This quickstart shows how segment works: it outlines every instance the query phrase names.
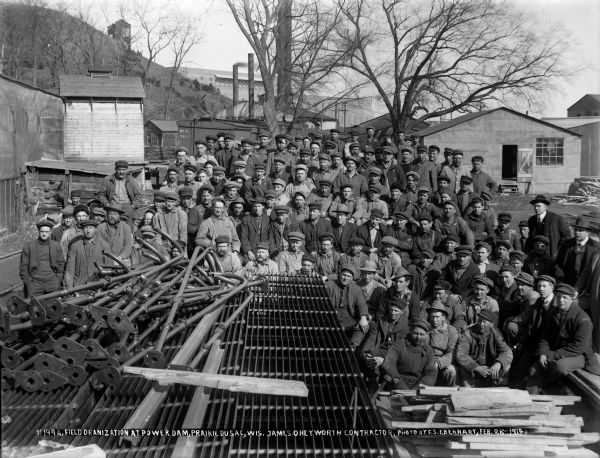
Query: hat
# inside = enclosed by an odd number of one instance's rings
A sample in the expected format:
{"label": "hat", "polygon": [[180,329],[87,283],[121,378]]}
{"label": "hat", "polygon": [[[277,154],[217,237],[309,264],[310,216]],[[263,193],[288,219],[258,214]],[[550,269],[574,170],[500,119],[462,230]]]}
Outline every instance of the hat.
{"label": "hat", "polygon": [[353,237],[348,240],[349,245],[364,245],[364,240],[359,237]]}
{"label": "hat", "polygon": [[463,151],[459,149],[455,149],[457,150],[454,150],[452,154],[454,155],[452,156],[460,155],[464,155]]}
{"label": "hat", "polygon": [[445,181],[449,183],[451,181],[449,177],[445,175],[439,175],[437,179],[438,183],[440,181]]}
{"label": "hat", "polygon": [[333,128],[329,130],[331,134],[336,133],[341,133],[338,129],[334,128]]}
{"label": "hat", "polygon": [[442,312],[446,317],[450,316],[444,305],[440,300],[435,300],[431,303],[430,307],[426,308],[426,311],[428,314],[434,312]]}
{"label": "hat", "polygon": [[424,248],[426,249],[421,250],[421,254],[422,258],[431,259],[433,259],[435,255],[432,249],[428,248]]}
{"label": "hat", "polygon": [[314,264],[316,264],[316,262],[315,258],[311,255],[307,253],[305,253],[302,257],[301,261],[304,262],[304,261],[308,261]]}
{"label": "hat", "polygon": [[523,220],[519,222],[518,226],[521,227],[528,227],[528,222],[524,220]]}
{"label": "hat", "polygon": [[460,245],[456,247],[455,251],[457,255],[471,255],[472,253],[472,247],[469,245]]}
{"label": "hat", "polygon": [[192,170],[195,174],[197,171],[197,169],[195,165],[191,164],[185,164],[184,166],[184,170]]}
{"label": "hat", "polygon": [[227,235],[220,235],[215,238],[215,244],[226,243],[230,243],[230,237]]}
{"label": "hat", "polygon": [[206,141],[211,140],[216,141],[218,140],[216,136],[210,135],[208,135],[205,137]]}
{"label": "hat", "polygon": [[396,181],[390,185],[390,191],[394,189],[401,190],[402,190],[402,185],[401,183]]}
{"label": "hat", "polygon": [[480,198],[484,200],[491,201],[492,199],[492,195],[487,191],[485,190],[480,193]]}
{"label": "hat", "polygon": [[549,238],[545,236],[541,235],[537,235],[533,237],[533,241],[535,242],[540,241],[538,242],[543,242],[544,244],[549,245]]}
{"label": "hat", "polygon": [[261,131],[260,133],[259,131],[258,138],[263,137],[265,137],[269,138],[270,136],[270,134],[269,133],[265,131]]}
{"label": "hat", "polygon": [[277,205],[276,207],[275,205],[274,211],[277,213],[283,213],[288,214],[290,210],[289,207],[282,205]]}
{"label": "hat", "polygon": [[398,247],[399,246],[399,242],[398,241],[395,237],[389,236],[384,236],[381,240],[381,244],[389,245],[394,247]]}
{"label": "hat", "polygon": [[80,205],[75,206],[73,210],[73,215],[75,215],[78,213],[83,211],[89,215],[90,213],[89,207],[87,205],[83,204],[78,204]]}
{"label": "hat", "polygon": [[348,146],[348,147],[351,151],[352,148],[361,148],[361,146],[359,142],[351,142]]}
{"label": "hat", "polygon": [[280,155],[278,155],[273,157],[273,162],[279,162],[283,164],[286,164],[286,158]]}
{"label": "hat", "polygon": [[514,276],[518,275],[517,274],[517,270],[513,267],[509,265],[504,265],[499,269],[499,273],[505,272],[509,272]]}
{"label": "hat", "polygon": [[176,153],[180,151],[184,151],[187,155],[188,151],[187,148],[186,148],[183,146],[180,145],[176,147],[174,151]]}
{"label": "hat", "polygon": [[473,179],[470,176],[464,175],[460,177],[460,181],[461,183],[465,183],[469,184],[473,183]]}
{"label": "hat", "polygon": [[433,220],[432,216],[428,213],[422,213],[418,216],[417,220],[420,221],[426,220],[427,221],[432,222]]}
{"label": "hat", "polygon": [[453,154],[454,150],[452,149],[454,148],[446,147],[444,149],[444,154]]}
{"label": "hat", "polygon": [[332,241],[334,240],[334,235],[330,233],[324,233],[319,236],[318,239],[320,242],[327,241],[327,240]]}
{"label": "hat", "polygon": [[253,143],[254,142],[249,139],[245,138],[244,138],[240,140],[240,144],[244,145],[245,144],[252,145]]}
{"label": "hat", "polygon": [[210,183],[205,183],[207,184],[204,184],[200,187],[199,192],[201,192],[205,190],[207,190],[214,194],[215,189],[214,188]]}
{"label": "hat", "polygon": [[410,177],[408,176],[413,176],[417,182],[420,178],[420,177],[418,173],[414,171],[408,171],[410,172],[406,173],[406,178]]}
{"label": "hat", "polygon": [[181,199],[188,198],[192,198],[194,193],[193,189],[189,187],[185,186],[181,188],[180,188],[178,192],[179,195]]}
{"label": "hat", "polygon": [[392,279],[394,281],[398,279],[403,277],[407,277],[412,278],[412,274],[410,274],[408,270],[407,271],[404,267],[400,267],[396,274]]}
{"label": "hat", "polygon": [[425,186],[422,186],[418,188],[418,194],[425,193],[429,193],[430,191],[430,189],[429,188]]}
{"label": "hat", "polygon": [[178,194],[174,191],[165,191],[164,194],[165,200],[179,200]]}
{"label": "hat", "polygon": [[262,163],[259,163],[254,165],[254,170],[266,170],[266,166]]}
{"label": "hat", "polygon": [[360,270],[364,272],[370,272],[374,273],[378,271],[377,270],[375,262],[368,260],[368,262],[367,260],[361,268],[360,266]]}
{"label": "hat", "polygon": [[332,181],[331,181],[327,179],[322,179],[320,180],[319,181],[319,187],[323,185],[325,185],[329,187],[332,187],[333,185]]}
{"label": "hat", "polygon": [[412,328],[419,327],[423,329],[427,332],[429,332],[431,328],[430,324],[426,321],[422,319],[415,319],[412,323]]}
{"label": "hat", "polygon": [[389,154],[394,155],[394,151],[392,147],[387,145],[381,148],[381,153],[384,154]]}
{"label": "hat", "polygon": [[79,223],[80,227],[93,226],[95,227],[98,226],[99,222],[94,219],[89,219]]}
{"label": "hat", "polygon": [[416,149],[418,153],[419,152],[428,152],[428,150],[427,146],[423,145],[418,145]]}
{"label": "hat", "polygon": [[321,202],[310,202],[308,206],[310,210],[315,210],[313,209],[321,210],[322,206]]}
{"label": "hat", "polygon": [[241,168],[241,167],[245,168],[246,166],[246,162],[242,160],[238,160],[233,162],[233,167],[236,168]]}
{"label": "hat", "polygon": [[492,288],[494,287],[493,281],[489,278],[483,275],[479,274],[476,274],[471,280],[471,285],[480,284],[487,286],[491,289]]}
{"label": "hat", "polygon": [[529,274],[525,272],[521,272],[516,276],[515,280],[519,283],[522,283],[529,286],[534,286],[534,277]]}
{"label": "hat", "polygon": [[343,213],[347,214],[351,212],[350,211],[347,205],[343,204],[338,204],[335,208],[330,211],[333,213]]}
{"label": "hat", "polygon": [[170,172],[175,172],[177,174],[179,173],[179,169],[177,167],[173,166],[169,166],[167,169],[167,175]]}
{"label": "hat", "polygon": [[481,247],[483,247],[487,249],[489,251],[491,251],[491,247],[487,242],[483,241],[479,241],[475,244],[475,248],[477,249]]}
{"label": "hat", "polygon": [[304,241],[305,239],[305,235],[302,233],[300,232],[294,231],[289,233],[287,237],[288,241],[297,240]]}
{"label": "hat", "polygon": [[324,142],[324,147],[329,148],[337,148],[337,144],[334,142],[329,140]]}
{"label": "hat", "polygon": [[375,128],[371,125],[369,125],[365,127],[365,130],[375,130]]}
{"label": "hat", "polygon": [[504,212],[500,212],[497,217],[499,221],[508,222],[512,221],[512,217],[510,213]]}
{"label": "hat", "polygon": [[284,187],[286,186],[286,185],[285,181],[279,178],[276,178],[272,180],[272,185],[278,184]]}
{"label": "hat", "polygon": [[269,251],[269,243],[267,242],[258,242],[255,247],[256,251],[257,250],[261,249]]}
{"label": "hat", "polygon": [[513,251],[509,254],[509,259],[515,258],[521,261],[522,262],[525,260],[526,256],[526,255],[524,252],[517,250]]}
{"label": "hat", "polygon": [[405,310],[408,306],[408,304],[406,300],[400,296],[394,296],[390,298],[389,297],[387,304],[387,308],[388,310],[392,308],[393,307],[399,308],[401,310]]}
{"label": "hat", "polygon": [[434,290],[438,291],[442,290],[447,291],[451,291],[452,287],[451,283],[445,280],[439,280],[434,286]]}
{"label": "hat", "polygon": [[571,297],[575,297],[577,293],[577,291],[572,286],[565,283],[558,283],[554,289],[554,293],[557,294],[567,295]]}
{"label": "hat", "polygon": [[235,140],[236,136],[235,137],[235,133],[231,132],[228,132],[223,136],[225,140],[226,139]]}
{"label": "hat", "polygon": [[346,263],[344,263],[339,266],[339,272],[348,271],[352,273],[354,279],[355,278],[357,277],[357,273],[355,268],[352,264]]}
{"label": "hat", "polygon": [[549,205],[552,203],[543,195],[538,195],[534,198],[536,199],[531,200],[530,203],[531,205],[535,205],[537,203],[543,203],[547,205]]}
{"label": "hat", "polygon": [[161,191],[157,191],[154,193],[153,200],[155,201],[164,202],[165,200],[164,193]]}
{"label": "hat", "polygon": [[592,227],[587,219],[587,218],[582,217],[578,217],[575,222],[576,223],[572,224],[573,228],[576,229],[582,229],[587,231],[591,229],[592,229]]}
{"label": "hat", "polygon": [[61,214],[63,218],[68,217],[72,217],[73,215],[73,207],[69,205],[69,206],[64,207],[61,211]]}
{"label": "hat", "polygon": [[400,153],[405,152],[405,151],[411,153],[412,155],[413,151],[412,148],[408,146],[404,146],[400,148]]}
{"label": "hat", "polygon": [[330,153],[330,157],[332,158],[336,157],[341,158],[342,156],[342,154],[338,151],[334,151]]}
{"label": "hat", "polygon": [[302,170],[307,171],[308,169],[306,165],[304,164],[296,164],[295,169],[296,170]]}
{"label": "hat", "polygon": [[107,211],[104,209],[100,207],[97,207],[93,209],[91,213],[94,215],[99,215],[105,217],[107,216]]}
{"label": "hat", "polygon": [[436,145],[430,145],[428,149],[429,151],[432,150],[438,150],[436,151],[440,152],[440,147]]}
{"label": "hat", "polygon": [[318,159],[320,160],[324,160],[331,161],[331,157],[327,154],[324,153],[320,154],[319,153]]}
{"label": "hat", "polygon": [[73,197],[81,197],[83,191],[81,190],[72,190],[70,194],[72,198]]}
{"label": "hat", "polygon": [[536,282],[542,281],[546,281],[552,284],[552,285],[556,285],[556,279],[553,277],[549,275],[539,275],[536,280]]}
{"label": "hat", "polygon": [[373,147],[368,145],[366,146],[365,147],[364,152],[365,156],[367,154],[375,154],[375,151]]}
{"label": "hat", "polygon": [[264,206],[266,202],[264,197],[262,196],[257,196],[251,200],[251,204],[260,204]]}
{"label": "hat", "polygon": [[368,190],[369,192],[373,192],[376,193],[381,194],[381,188],[380,186],[375,184],[376,185],[371,184],[370,186],[369,184]]}
{"label": "hat", "polygon": [[306,195],[304,191],[298,190],[294,192],[293,197],[296,197],[297,195],[301,195],[302,197],[306,199]]}
{"label": "hat", "polygon": [[277,197],[277,193],[273,190],[271,189],[269,189],[265,191],[264,196],[265,200],[268,199],[274,199]]}
{"label": "hat", "polygon": [[55,224],[51,221],[47,219],[42,219],[36,223],[36,227],[39,229],[42,227],[48,227],[51,229],[53,229],[54,225]]}
{"label": "hat", "polygon": [[480,162],[484,162],[484,158],[480,155],[476,155],[471,158],[471,162],[480,161]]}
{"label": "hat", "polygon": [[500,246],[501,246],[509,250],[512,248],[510,241],[506,240],[497,240],[496,243],[496,248]]}
{"label": "hat", "polygon": [[242,197],[239,196],[234,199],[234,200],[230,202],[229,206],[232,206],[236,204],[240,204],[244,206],[245,206],[246,202],[245,201]]}
{"label": "hat", "polygon": [[445,243],[447,241],[455,241],[453,242],[458,243],[460,242],[460,238],[455,234],[448,234],[444,240],[443,242]]}
{"label": "hat", "polygon": [[155,236],[156,234],[156,233],[152,226],[147,225],[140,227],[140,233],[143,235],[151,235]]}
{"label": "hat", "polygon": [[382,172],[380,168],[376,167],[372,167],[368,169],[368,174],[374,174],[380,176],[382,175]]}
{"label": "hat", "polygon": [[497,317],[495,313],[488,309],[481,309],[479,313],[479,319],[483,319],[490,322],[495,323],[496,323],[497,319]]}
{"label": "hat", "polygon": [[115,163],[115,168],[123,167],[128,168],[129,165],[127,161],[125,160],[117,160]]}
{"label": "hat", "polygon": [[239,184],[237,182],[231,181],[226,181],[223,185],[223,189],[234,188],[239,188]]}
{"label": "hat", "polygon": [[358,158],[354,156],[346,156],[343,161],[345,165],[348,161],[352,161],[356,164],[360,163],[359,162]]}
{"label": "hat", "polygon": [[383,210],[376,208],[371,211],[371,218],[377,217],[379,218],[383,218],[384,216]]}
{"label": "hat", "polygon": [[312,154],[310,149],[306,148],[300,148],[298,152],[298,155],[306,155],[310,156]]}
{"label": "hat", "polygon": [[216,134],[217,138],[221,137],[225,137],[226,133],[224,132],[219,132]]}
{"label": "hat", "polygon": [[231,179],[229,180],[233,181],[240,180],[243,182],[247,181],[246,180],[246,178],[244,175],[240,174],[235,174],[229,178]]}

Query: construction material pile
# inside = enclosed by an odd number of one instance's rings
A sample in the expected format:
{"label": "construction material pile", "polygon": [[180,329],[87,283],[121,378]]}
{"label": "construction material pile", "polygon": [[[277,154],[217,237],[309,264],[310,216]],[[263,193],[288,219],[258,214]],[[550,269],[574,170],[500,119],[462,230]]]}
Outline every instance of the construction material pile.
{"label": "construction material pile", "polygon": [[580,177],[574,179],[574,182],[569,186],[568,195],[557,200],[558,203],[565,204],[575,204],[596,205],[600,204],[600,177]]}
{"label": "construction material pile", "polygon": [[415,448],[420,457],[470,457],[474,456],[503,457],[542,457],[546,456],[575,457],[599,457],[596,453],[582,447],[600,441],[600,433],[581,433],[582,417],[561,414],[563,407],[579,402],[581,398],[577,396],[531,395],[527,391],[504,388],[454,388],[421,386],[417,391],[394,391],[385,396],[382,410],[392,428],[413,431],[406,438]]}
{"label": "construction material pile", "polygon": [[198,246],[190,260],[180,256],[168,261],[157,258],[133,270],[122,265],[117,268],[97,266],[104,277],[95,282],[26,300],[14,295],[0,306],[0,329],[2,376],[3,387],[17,387],[29,392],[50,392],[69,385],[81,387],[92,375],[97,382],[118,387],[125,367],[143,364],[148,367],[164,369],[168,364],[197,368],[208,351],[207,347],[200,351],[201,339],[188,339],[170,361],[165,359],[164,345],[189,328],[195,330],[201,328],[207,332],[228,300],[262,281],[250,283],[241,277],[222,273],[217,258],[210,248],[201,253]]}

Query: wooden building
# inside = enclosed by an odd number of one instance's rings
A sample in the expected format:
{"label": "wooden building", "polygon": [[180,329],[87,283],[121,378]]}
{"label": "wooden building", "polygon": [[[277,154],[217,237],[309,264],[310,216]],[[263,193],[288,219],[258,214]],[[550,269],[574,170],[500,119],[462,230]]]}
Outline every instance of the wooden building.
{"label": "wooden building", "polygon": [[593,116],[595,117],[600,116],[600,94],[586,94],[580,99],[567,109],[567,117],[586,117]]}
{"label": "wooden building", "polygon": [[463,163],[469,164],[473,155],[482,155],[485,161],[483,169],[499,182],[518,182],[519,192],[538,193],[566,193],[573,179],[580,176],[581,164],[581,134],[540,119],[504,107],[472,113],[428,127],[415,133],[420,138],[420,142],[427,145],[436,144],[442,148],[449,147],[465,151]]}
{"label": "wooden building", "polygon": [[90,70],[90,75],[59,75],[60,96],[65,100],[64,145],[64,160],[69,161],[103,162],[108,163],[121,159],[142,163],[144,155],[143,100],[145,95],[140,77],[115,77],[110,74],[110,70],[102,68]]}
{"label": "wooden building", "polygon": [[144,126],[145,140],[145,145],[147,146],[174,147],[177,145],[178,126],[176,121],[164,120],[148,120]]}

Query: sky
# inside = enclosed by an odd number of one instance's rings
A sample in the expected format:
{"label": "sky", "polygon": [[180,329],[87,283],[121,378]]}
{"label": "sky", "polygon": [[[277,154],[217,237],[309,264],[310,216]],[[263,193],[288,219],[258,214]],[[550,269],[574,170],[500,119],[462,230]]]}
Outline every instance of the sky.
{"label": "sky", "polygon": [[[544,28],[552,29],[557,23],[562,25],[575,42],[571,51],[576,65],[586,67],[583,71],[561,84],[558,90],[547,94],[545,106],[539,112],[529,113],[536,116],[553,117],[565,117],[567,108],[588,93],[600,94],[600,0],[508,0],[526,14],[535,14]],[[202,32],[202,40],[189,54],[183,66],[222,70],[231,70],[233,63],[247,60],[247,54],[253,51],[238,28],[224,0],[180,0],[175,2],[178,8],[199,18],[199,26]],[[102,19],[95,25],[100,28],[102,21],[119,19],[118,2],[122,1],[132,4],[133,0],[106,0]],[[93,0],[65,0],[66,4],[76,7],[82,5],[94,8]],[[171,65],[169,55],[166,53],[158,58],[158,63],[167,66]]]}

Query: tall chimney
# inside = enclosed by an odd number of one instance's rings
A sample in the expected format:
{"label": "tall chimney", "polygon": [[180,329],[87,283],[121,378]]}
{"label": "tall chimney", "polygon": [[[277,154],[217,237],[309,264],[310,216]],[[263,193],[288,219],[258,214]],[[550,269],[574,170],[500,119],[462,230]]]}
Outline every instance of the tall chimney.
{"label": "tall chimney", "polygon": [[238,73],[239,72],[237,63],[233,67],[233,117],[235,117],[236,109],[236,107],[238,103],[239,78]]}
{"label": "tall chimney", "polygon": [[255,115],[254,98],[254,57],[253,53],[249,53],[248,56],[248,115],[249,119],[254,119]]}

